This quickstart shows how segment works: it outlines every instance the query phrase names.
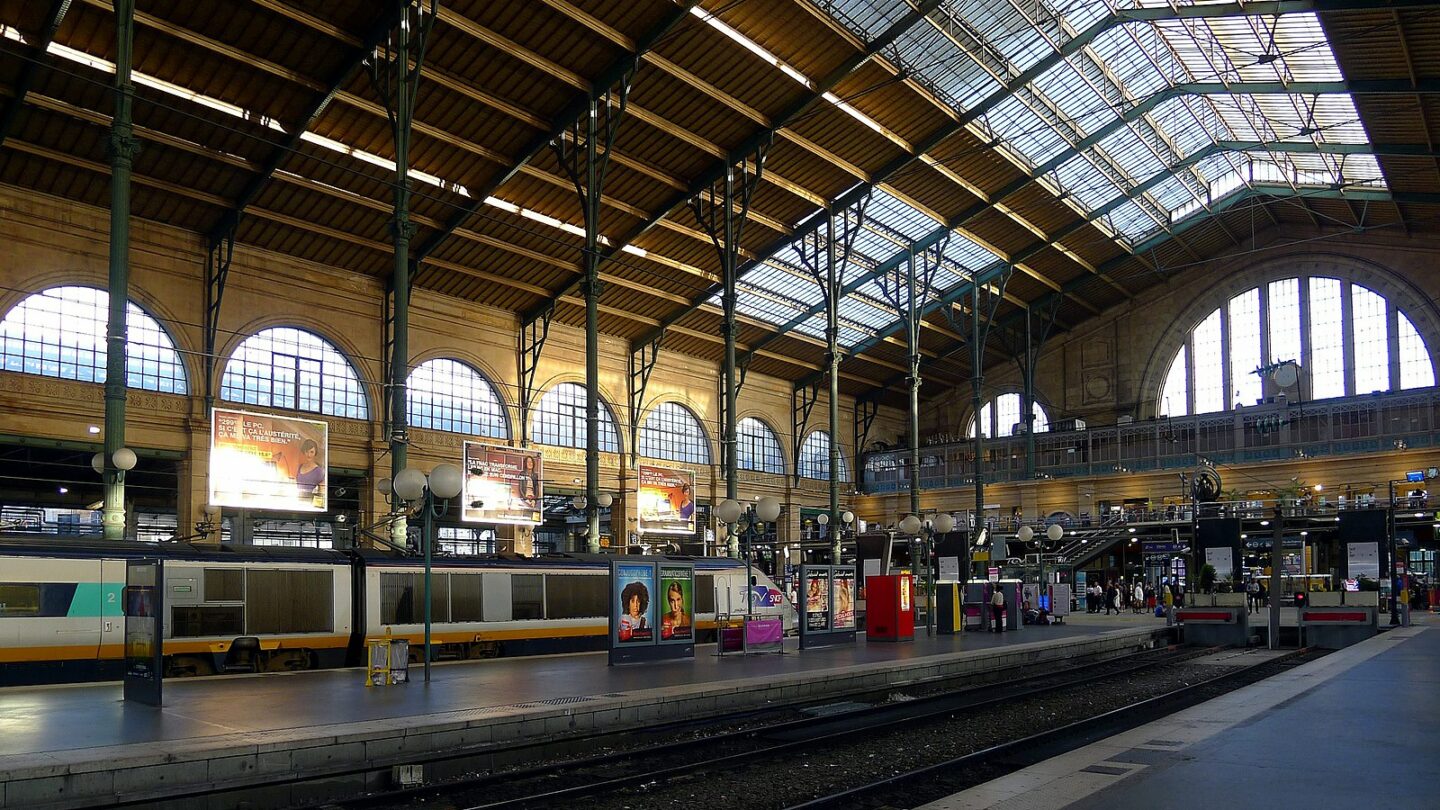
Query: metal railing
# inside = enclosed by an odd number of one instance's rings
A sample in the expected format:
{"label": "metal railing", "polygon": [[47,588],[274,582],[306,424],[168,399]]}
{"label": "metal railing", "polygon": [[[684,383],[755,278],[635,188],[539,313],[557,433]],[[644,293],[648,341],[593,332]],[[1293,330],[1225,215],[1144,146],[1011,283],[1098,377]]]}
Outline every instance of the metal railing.
{"label": "metal railing", "polygon": [[[1202,465],[1244,465],[1276,461],[1375,453],[1383,450],[1432,447],[1440,443],[1440,389],[1431,388],[1299,404],[1276,402],[1219,413],[1160,419],[1078,431],[1037,433],[1034,438],[1036,478],[1088,477],[1162,470],[1186,470]],[[974,484],[975,462],[973,441],[929,445],[921,448],[920,485],[923,489],[970,487]],[[908,491],[908,449],[898,449],[864,454],[860,490],[867,494]],[[1009,483],[1026,479],[1026,438],[1022,435],[987,439],[981,465],[986,483]]]}

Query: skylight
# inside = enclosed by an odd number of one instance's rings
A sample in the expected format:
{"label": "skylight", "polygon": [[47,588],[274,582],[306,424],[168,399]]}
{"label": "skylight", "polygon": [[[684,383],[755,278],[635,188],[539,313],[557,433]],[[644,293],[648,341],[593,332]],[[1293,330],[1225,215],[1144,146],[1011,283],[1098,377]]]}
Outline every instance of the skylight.
{"label": "skylight", "polygon": [[[1127,22],[1113,26],[994,105],[971,126],[979,136],[996,142],[999,150],[1124,241],[1135,244],[1206,208],[1228,192],[1259,182],[1290,187],[1385,186],[1374,155],[1336,155],[1267,149],[1271,143],[1368,143],[1368,137],[1348,94],[1261,92],[1304,82],[1339,82],[1342,78],[1316,14],[1296,13]],[[957,111],[973,110],[1116,9],[1171,6],[1171,0],[947,0],[924,21],[904,34],[887,55]],[[902,0],[811,0],[857,36],[871,39],[911,8]],[[1252,150],[1216,151],[1217,142],[1260,143]],[[1235,84],[1260,82],[1274,86],[1263,88]],[[1204,149],[1217,154],[1193,160]]]}

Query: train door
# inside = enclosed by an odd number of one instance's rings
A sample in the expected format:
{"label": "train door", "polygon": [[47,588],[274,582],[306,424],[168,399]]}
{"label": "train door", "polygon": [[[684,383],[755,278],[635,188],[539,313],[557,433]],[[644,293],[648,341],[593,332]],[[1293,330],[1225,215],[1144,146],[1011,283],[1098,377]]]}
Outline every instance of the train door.
{"label": "train door", "polygon": [[99,605],[100,637],[98,655],[100,659],[117,659],[122,657],[124,636],[123,600],[123,591],[126,581],[126,561],[122,559],[102,559],[101,566]]}

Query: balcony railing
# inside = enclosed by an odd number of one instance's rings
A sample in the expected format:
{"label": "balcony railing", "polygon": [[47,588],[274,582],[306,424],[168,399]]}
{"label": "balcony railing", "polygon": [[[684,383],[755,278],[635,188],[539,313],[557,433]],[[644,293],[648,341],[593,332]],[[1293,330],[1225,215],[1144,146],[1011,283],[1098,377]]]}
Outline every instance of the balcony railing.
{"label": "balcony railing", "polygon": [[[1436,447],[1440,425],[1440,387],[1305,403],[1271,403],[1224,412],[1153,420],[1080,431],[1037,433],[1034,438],[1035,474],[1037,478],[1092,477],[1145,471],[1190,469],[1202,464],[1241,465],[1308,458],[1369,454],[1391,449]],[[919,483],[923,489],[966,487],[974,485],[975,462],[973,441],[922,446]],[[987,484],[1026,480],[1026,438],[1022,435],[986,439],[981,467]],[[861,491],[870,494],[909,490],[908,449],[864,454]]]}

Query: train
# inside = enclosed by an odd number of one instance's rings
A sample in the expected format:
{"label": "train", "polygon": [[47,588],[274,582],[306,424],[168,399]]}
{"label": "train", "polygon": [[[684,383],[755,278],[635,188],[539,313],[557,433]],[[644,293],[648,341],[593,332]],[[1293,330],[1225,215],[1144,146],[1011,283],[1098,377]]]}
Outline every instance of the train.
{"label": "train", "polygon": [[[332,550],[222,544],[218,546],[0,537],[0,686],[117,679],[123,670],[124,596],[127,563],[134,558],[164,559],[163,649],[167,676],[196,676],[236,672],[277,672],[363,665],[365,638],[385,636],[410,640],[412,660],[419,656],[423,639],[423,561],[413,556],[372,549]],[[475,659],[605,649],[608,636],[609,568],[613,555],[551,554],[542,556],[437,557],[431,562],[432,655],[435,660]],[[745,613],[746,567],[740,560],[713,557],[651,556],[642,559],[693,563],[695,570],[694,619],[698,641],[713,640],[717,618]],[[757,568],[749,573],[759,594],[754,613],[782,616],[787,632],[794,632],[798,615],[789,599]]]}

